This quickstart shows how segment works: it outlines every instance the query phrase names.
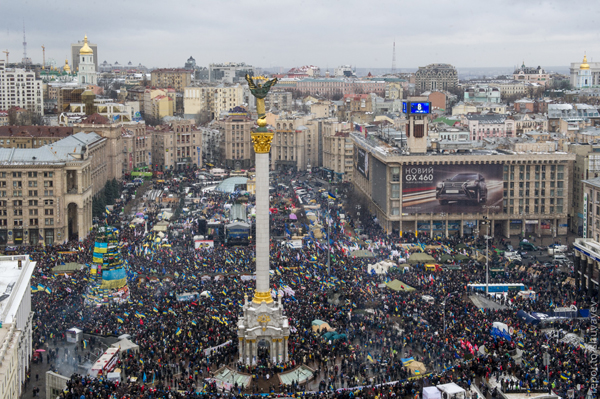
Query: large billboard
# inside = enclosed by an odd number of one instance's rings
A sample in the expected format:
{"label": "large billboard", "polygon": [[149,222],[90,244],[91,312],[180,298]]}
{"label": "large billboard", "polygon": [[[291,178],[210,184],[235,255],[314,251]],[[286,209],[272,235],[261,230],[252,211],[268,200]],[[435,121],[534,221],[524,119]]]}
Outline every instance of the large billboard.
{"label": "large billboard", "polygon": [[368,179],[369,177],[369,156],[367,152],[363,149],[359,147],[357,147],[357,160],[356,167],[361,174]]}
{"label": "large billboard", "polygon": [[402,199],[403,203],[402,212],[410,214],[419,213],[494,213],[502,211],[503,188],[502,165],[435,165],[433,166],[405,166],[402,171],[403,177]]}

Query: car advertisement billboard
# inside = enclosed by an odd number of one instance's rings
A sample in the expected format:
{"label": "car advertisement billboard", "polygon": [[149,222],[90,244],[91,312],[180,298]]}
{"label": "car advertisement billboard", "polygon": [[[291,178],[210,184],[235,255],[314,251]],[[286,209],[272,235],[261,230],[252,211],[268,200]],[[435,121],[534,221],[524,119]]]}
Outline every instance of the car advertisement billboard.
{"label": "car advertisement billboard", "polygon": [[369,156],[367,152],[363,149],[361,148],[357,148],[357,160],[356,167],[357,169],[364,177],[368,179],[369,177]]}
{"label": "car advertisement billboard", "polygon": [[402,171],[403,177],[402,199],[403,203],[402,212],[410,214],[419,213],[494,213],[502,211],[503,188],[502,171],[502,165],[436,165],[432,166],[405,166]]}

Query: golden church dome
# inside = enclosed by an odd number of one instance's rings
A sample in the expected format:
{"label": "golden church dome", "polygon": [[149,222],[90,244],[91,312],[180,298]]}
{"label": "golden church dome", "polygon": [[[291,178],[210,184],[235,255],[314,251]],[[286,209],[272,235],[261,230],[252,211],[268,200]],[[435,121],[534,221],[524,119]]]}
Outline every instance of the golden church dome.
{"label": "golden church dome", "polygon": [[590,68],[589,64],[587,62],[587,57],[588,56],[584,55],[583,63],[580,66],[580,70],[589,70]]}
{"label": "golden church dome", "polygon": [[84,40],[84,44],[79,53],[81,55],[91,55],[93,54],[93,50],[90,47],[89,48],[87,35],[85,35]]}
{"label": "golden church dome", "polygon": [[68,63],[68,59],[66,59],[65,62],[65,64],[63,68],[64,72],[70,73],[71,69]]}

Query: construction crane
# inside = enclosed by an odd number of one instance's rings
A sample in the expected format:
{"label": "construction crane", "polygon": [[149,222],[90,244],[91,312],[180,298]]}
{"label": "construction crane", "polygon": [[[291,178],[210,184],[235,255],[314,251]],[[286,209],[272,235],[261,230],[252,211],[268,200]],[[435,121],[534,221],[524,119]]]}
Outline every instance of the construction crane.
{"label": "construction crane", "polygon": [[42,69],[45,69],[45,47],[44,45],[40,46],[42,47],[43,53],[43,60]]}
{"label": "construction crane", "polygon": [[9,52],[8,50],[2,52],[6,54],[6,65],[8,68]]}

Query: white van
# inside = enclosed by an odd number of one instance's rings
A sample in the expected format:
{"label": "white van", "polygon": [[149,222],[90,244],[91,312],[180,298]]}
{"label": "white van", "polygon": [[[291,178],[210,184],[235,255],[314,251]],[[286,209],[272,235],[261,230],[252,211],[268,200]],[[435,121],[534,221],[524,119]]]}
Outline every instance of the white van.
{"label": "white van", "polygon": [[553,259],[554,259],[555,262],[564,262],[568,261],[568,257],[566,255],[560,254],[556,254]]}

